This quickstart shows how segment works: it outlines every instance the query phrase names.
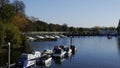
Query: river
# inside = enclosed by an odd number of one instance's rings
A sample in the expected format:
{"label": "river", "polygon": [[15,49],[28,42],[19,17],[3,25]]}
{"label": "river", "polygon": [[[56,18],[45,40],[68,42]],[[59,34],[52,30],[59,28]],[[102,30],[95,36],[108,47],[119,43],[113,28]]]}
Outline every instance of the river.
{"label": "river", "polygon": [[[112,37],[112,39],[108,39],[107,37],[100,37],[96,36],[92,37],[87,36],[85,37],[73,37],[73,42],[72,42],[77,48],[77,52],[73,55],[70,56],[70,57],[59,60],[52,60],[52,63],[50,65],[46,66],[37,66],[34,68],[120,68],[120,38],[116,37]],[[70,38],[68,37],[66,38],[61,38],[56,41],[48,41],[34,42],[30,42],[31,46],[32,51],[33,50],[37,50],[41,51],[47,49],[54,49],[52,48],[56,45],[64,45],[69,46],[70,44]],[[2,61],[4,60],[0,60],[0,62]]]}

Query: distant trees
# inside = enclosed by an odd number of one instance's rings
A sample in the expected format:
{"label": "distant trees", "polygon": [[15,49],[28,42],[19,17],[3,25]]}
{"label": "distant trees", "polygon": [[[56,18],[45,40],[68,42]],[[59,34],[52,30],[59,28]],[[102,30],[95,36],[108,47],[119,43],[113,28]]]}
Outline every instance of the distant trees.
{"label": "distant trees", "polygon": [[63,24],[62,27],[62,31],[69,31],[69,29],[67,25],[68,24]]}
{"label": "distant trees", "polygon": [[46,22],[38,20],[36,22],[35,19],[33,23],[32,21],[33,25],[33,30],[31,31],[59,31],[68,32],[66,33],[76,35],[87,36],[91,36],[100,35],[101,31],[102,32],[106,33],[105,32],[109,33],[111,31],[115,32],[113,31],[115,31],[115,27],[101,27],[97,26],[90,28],[76,27],[68,27],[67,24],[60,25],[58,24],[53,24],[51,23],[49,24]]}
{"label": "distant trees", "polygon": [[69,26],[68,28],[67,24],[60,25],[58,24],[51,24],[53,23],[47,24],[49,23],[42,21],[39,20],[35,21],[31,24],[33,24],[33,31],[69,31]]}

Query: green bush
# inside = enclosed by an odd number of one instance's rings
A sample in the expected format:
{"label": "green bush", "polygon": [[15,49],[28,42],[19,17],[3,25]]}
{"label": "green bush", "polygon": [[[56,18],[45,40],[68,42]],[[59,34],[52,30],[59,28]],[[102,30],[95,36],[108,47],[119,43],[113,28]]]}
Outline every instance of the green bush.
{"label": "green bush", "polygon": [[5,37],[5,26],[0,20],[0,45],[3,45],[5,43],[5,39],[4,41]]}

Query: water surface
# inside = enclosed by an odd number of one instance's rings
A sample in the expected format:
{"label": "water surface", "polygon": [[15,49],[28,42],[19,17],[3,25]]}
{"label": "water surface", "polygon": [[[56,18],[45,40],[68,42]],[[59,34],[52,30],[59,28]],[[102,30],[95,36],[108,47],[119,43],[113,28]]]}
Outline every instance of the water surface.
{"label": "water surface", "polygon": [[[36,66],[36,68],[120,68],[120,39],[116,37],[114,37],[111,39],[107,39],[107,37],[99,37],[95,36],[97,37],[74,37],[73,39],[73,43],[78,49],[76,53],[70,57],[64,59],[58,60],[53,60],[50,66],[49,67],[41,66]],[[70,39],[69,37],[67,38],[61,38],[56,41],[36,42],[31,42],[31,48],[34,50],[38,50],[40,51],[46,49],[54,49],[52,48],[56,45],[64,45],[69,46],[70,44]]]}
{"label": "water surface", "polygon": [[[95,36],[97,37],[74,37],[73,39],[73,43],[77,48],[78,49],[76,53],[73,55],[69,57],[63,59],[57,60],[52,60],[51,64],[47,66],[39,66],[41,65],[34,67],[37,68],[120,68],[120,38],[116,37],[111,38],[113,39],[109,39],[106,37],[101,37]],[[36,50],[42,51],[46,49],[54,49],[52,48],[56,45],[64,45],[69,46],[70,44],[70,38],[68,37],[66,38],[61,38],[56,41],[48,41],[34,42],[30,42],[31,46],[31,49]],[[12,51],[11,54],[11,63],[13,63],[17,60],[21,53],[19,50],[17,51]],[[2,66],[6,64],[7,63],[7,59],[8,57],[7,53],[2,53],[4,54],[0,54],[0,66]]]}

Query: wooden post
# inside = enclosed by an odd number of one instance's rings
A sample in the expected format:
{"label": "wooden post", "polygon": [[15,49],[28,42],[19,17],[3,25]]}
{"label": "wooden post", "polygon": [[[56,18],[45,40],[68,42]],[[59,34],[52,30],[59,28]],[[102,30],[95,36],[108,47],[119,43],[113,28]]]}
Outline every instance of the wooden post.
{"label": "wooden post", "polygon": [[72,35],[70,38],[70,47],[72,44]]}

